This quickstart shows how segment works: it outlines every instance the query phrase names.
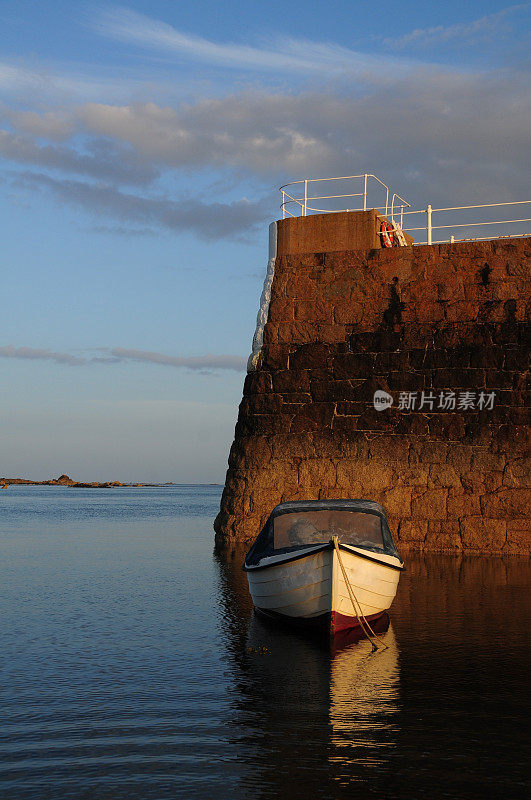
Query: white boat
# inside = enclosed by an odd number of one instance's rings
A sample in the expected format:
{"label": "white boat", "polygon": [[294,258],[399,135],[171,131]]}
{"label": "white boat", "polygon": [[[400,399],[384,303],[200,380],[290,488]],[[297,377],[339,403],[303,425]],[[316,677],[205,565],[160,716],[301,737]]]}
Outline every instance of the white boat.
{"label": "white boat", "polygon": [[400,574],[404,566],[391,536],[384,509],[377,503],[366,500],[321,500],[282,503],[274,509],[245,559],[244,565],[254,606],[261,613],[293,622],[323,627],[333,635],[338,631],[361,627],[381,617],[391,605],[396,593]]}

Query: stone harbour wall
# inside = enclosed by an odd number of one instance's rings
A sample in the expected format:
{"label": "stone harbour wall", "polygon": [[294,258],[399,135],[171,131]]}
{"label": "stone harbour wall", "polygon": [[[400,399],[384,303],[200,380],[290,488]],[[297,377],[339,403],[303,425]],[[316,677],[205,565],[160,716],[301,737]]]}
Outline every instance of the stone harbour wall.
{"label": "stone harbour wall", "polygon": [[[270,307],[258,369],[246,377],[219,515],[215,523],[217,545],[227,550],[237,543],[251,543],[274,506],[286,500],[348,497],[375,499],[385,507],[393,534],[401,551],[529,553],[531,539],[528,520],[531,493],[529,486],[529,394],[527,385],[529,342],[529,258],[531,242],[525,238],[426,246],[277,255]],[[393,397],[392,407],[375,410],[372,397],[378,388]],[[474,392],[472,407],[464,408],[463,392]],[[440,398],[451,407],[450,391],[455,393],[456,408],[439,408]],[[406,398],[415,398],[415,407],[408,410]]]}

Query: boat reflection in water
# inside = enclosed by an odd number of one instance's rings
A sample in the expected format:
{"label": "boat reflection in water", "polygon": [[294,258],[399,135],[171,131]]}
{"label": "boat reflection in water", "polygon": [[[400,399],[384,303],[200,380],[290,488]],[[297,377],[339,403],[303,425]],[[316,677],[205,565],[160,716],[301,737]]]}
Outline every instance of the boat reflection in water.
{"label": "boat reflection in water", "polygon": [[399,677],[397,646],[387,613],[378,621],[376,631],[388,648],[375,653],[370,642],[364,638],[359,630],[344,632],[332,639],[281,625],[254,612],[237,555],[232,561],[219,560],[223,602],[227,614],[223,620],[227,645],[233,657],[235,686],[234,697],[236,716],[240,723],[226,733],[241,750],[242,759],[251,770],[243,782],[258,797],[315,797],[315,782],[320,781],[320,792],[326,785],[338,787],[352,780],[350,761],[353,756],[364,770],[364,779],[385,758],[384,737],[388,748],[394,744],[388,740],[395,736]]}
{"label": "boat reflection in water", "polygon": [[385,635],[378,632],[388,648],[374,653],[366,640],[338,650],[331,661],[330,692],[331,762],[334,767],[334,778],[337,783],[348,787],[352,780],[352,771],[348,765],[352,763],[369,766],[371,770],[387,764],[389,748],[393,745],[398,731],[399,676],[397,643],[391,624]]}

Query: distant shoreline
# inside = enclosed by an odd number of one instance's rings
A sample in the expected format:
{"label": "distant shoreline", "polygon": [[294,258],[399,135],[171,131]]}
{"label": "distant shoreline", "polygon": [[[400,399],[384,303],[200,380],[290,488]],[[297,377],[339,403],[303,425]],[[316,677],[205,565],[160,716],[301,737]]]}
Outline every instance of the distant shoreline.
{"label": "distant shoreline", "polygon": [[124,483],[117,481],[95,482],[83,482],[75,481],[68,476],[64,474],[58,478],[41,481],[36,481],[24,478],[8,478],[4,477],[0,478],[0,488],[10,485],[56,486],[72,488],[109,488],[126,487],[130,488],[174,486],[185,485],[212,486],[222,486],[222,484],[215,483],[201,484],[179,484],[174,482],[154,483],[134,482],[136,483]]}

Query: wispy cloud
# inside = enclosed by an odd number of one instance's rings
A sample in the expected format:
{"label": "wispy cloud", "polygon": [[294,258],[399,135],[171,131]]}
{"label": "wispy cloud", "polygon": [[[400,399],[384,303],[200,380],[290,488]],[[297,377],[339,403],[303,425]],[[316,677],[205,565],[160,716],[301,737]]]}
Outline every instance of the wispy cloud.
{"label": "wispy cloud", "polygon": [[108,220],[110,216],[141,230],[162,228],[172,231],[191,231],[207,241],[244,236],[265,222],[268,216],[268,206],[260,201],[252,202],[246,199],[225,203],[220,202],[208,203],[192,198],[176,201],[163,197],[142,196],[125,192],[109,184],[57,179],[45,174],[27,172],[14,176],[13,184],[27,189],[31,187],[48,190],[58,199],[70,205],[82,208],[91,214]]}
{"label": "wispy cloud", "polygon": [[487,37],[497,36],[508,27],[508,21],[510,17],[520,12],[530,11],[531,3],[525,3],[510,6],[498,12],[486,15],[470,22],[456,23],[447,26],[441,25],[423,29],[419,28],[398,38],[385,38],[382,43],[397,49],[402,49],[414,45],[425,46],[439,42],[444,43],[463,40],[474,41]]}
{"label": "wispy cloud", "polygon": [[30,97],[39,100],[44,98],[53,99],[63,105],[96,97],[118,98],[131,93],[145,85],[147,79],[129,74],[119,77],[102,74],[102,70],[95,65],[87,65],[71,64],[64,62],[60,64],[38,63],[31,62],[26,64],[21,61],[0,61],[0,88],[5,94],[10,93],[14,94],[18,100]]}
{"label": "wispy cloud", "polygon": [[68,353],[63,353],[45,349],[25,347],[16,347],[9,345],[0,347],[0,357],[4,358],[24,360],[39,360],[50,361],[71,366],[80,366],[88,363],[87,359]]}
{"label": "wispy cloud", "polygon": [[218,370],[226,370],[245,371],[247,359],[237,355],[210,354],[199,356],[183,357],[167,355],[162,353],[117,347],[111,348],[98,348],[102,355],[86,357],[63,352],[58,352],[43,348],[15,347],[11,345],[0,346],[0,358],[24,360],[33,360],[46,361],[69,366],[85,366],[91,364],[114,364],[136,362],[181,368],[202,372]]}
{"label": "wispy cloud", "polygon": [[319,42],[290,37],[281,37],[262,46],[253,46],[234,43],[219,43],[181,31],[169,24],[123,7],[117,7],[102,12],[92,24],[99,33],[109,38],[176,55],[184,58],[229,68],[248,69],[259,71],[282,71],[287,70],[306,73],[320,73],[325,70],[336,72],[361,72],[369,70],[375,73],[380,73],[389,68],[391,60],[395,69],[407,69],[412,65],[402,59],[388,59],[352,50],[331,42]]}
{"label": "wispy cloud", "polygon": [[151,363],[176,367],[183,367],[194,370],[209,370],[218,369],[242,371],[245,369],[247,360],[242,357],[234,355],[216,355],[208,354],[203,356],[189,357],[179,357],[148,351],[115,347],[109,350],[109,355],[119,361],[132,361],[144,363]]}

